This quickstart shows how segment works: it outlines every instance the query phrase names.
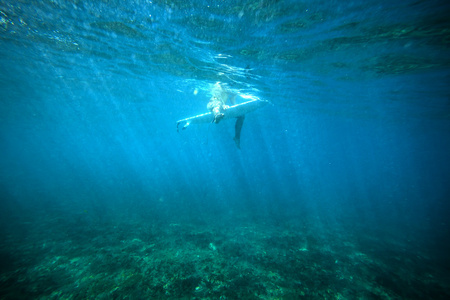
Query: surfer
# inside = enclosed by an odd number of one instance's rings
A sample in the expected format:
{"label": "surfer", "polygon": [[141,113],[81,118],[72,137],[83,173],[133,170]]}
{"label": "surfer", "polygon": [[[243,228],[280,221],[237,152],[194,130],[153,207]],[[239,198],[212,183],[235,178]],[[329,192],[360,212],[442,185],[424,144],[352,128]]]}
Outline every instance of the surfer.
{"label": "surfer", "polygon": [[[229,97],[230,93],[223,88],[219,81],[213,87],[211,91],[212,96],[209,101],[207,108],[209,110],[214,114],[214,118],[213,123],[217,124],[221,121],[224,116],[224,111],[230,106],[226,105],[226,104]],[[230,101],[234,106],[235,100],[236,95],[232,94],[230,97]]]}
{"label": "surfer", "polygon": [[[224,111],[229,107],[226,103],[229,98],[232,106],[236,104],[236,94],[230,91],[223,88],[220,82],[217,82],[214,86],[211,91],[212,96],[206,108],[213,113],[214,117],[213,123],[217,124],[222,120],[224,116]],[[235,125],[235,135],[234,140],[236,145],[239,150],[240,148],[240,135],[243,124],[245,117],[245,115],[237,117]]]}

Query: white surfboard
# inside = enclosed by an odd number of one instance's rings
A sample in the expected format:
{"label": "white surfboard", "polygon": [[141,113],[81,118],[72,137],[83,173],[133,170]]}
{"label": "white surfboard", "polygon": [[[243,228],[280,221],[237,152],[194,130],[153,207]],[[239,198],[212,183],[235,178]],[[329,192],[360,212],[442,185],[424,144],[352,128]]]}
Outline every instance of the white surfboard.
{"label": "white surfboard", "polygon": [[[222,120],[224,120],[238,117],[246,114],[264,106],[270,102],[249,96],[240,95],[244,98],[252,100],[235,105],[229,107],[223,111],[224,116]],[[214,119],[214,116],[212,112],[202,114],[198,115],[177,121],[177,131],[181,130],[180,129],[180,124],[183,131],[185,129],[191,124],[212,123]]]}

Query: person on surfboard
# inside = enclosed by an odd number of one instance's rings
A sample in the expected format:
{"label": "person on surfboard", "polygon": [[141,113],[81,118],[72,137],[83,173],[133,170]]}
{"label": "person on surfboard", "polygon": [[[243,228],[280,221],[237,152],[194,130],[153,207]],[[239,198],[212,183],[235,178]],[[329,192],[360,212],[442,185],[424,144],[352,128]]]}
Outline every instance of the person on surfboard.
{"label": "person on surfboard", "polygon": [[[214,114],[214,118],[213,123],[217,124],[224,118],[224,113],[229,106],[226,104],[228,99],[230,99],[231,105],[235,105],[236,94],[230,91],[223,88],[220,82],[217,82],[213,87],[211,91],[212,96],[209,101],[207,108],[209,110]],[[236,145],[239,150],[240,148],[240,135],[243,124],[245,117],[245,115],[237,117],[235,125],[235,135],[234,140]]]}

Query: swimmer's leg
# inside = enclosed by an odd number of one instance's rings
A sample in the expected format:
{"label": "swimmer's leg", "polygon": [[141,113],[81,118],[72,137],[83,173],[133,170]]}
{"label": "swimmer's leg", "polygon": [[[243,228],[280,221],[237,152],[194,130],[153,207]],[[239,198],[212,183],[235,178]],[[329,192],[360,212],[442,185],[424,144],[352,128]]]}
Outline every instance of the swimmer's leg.
{"label": "swimmer's leg", "polygon": [[238,117],[237,118],[235,125],[235,135],[234,140],[238,149],[240,149],[240,136],[242,127],[245,119],[245,115]]}

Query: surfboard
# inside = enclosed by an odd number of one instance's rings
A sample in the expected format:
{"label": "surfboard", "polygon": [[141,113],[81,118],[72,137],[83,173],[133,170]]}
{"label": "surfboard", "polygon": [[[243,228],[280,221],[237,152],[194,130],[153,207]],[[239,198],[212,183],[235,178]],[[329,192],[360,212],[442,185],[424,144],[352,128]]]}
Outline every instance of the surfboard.
{"label": "surfboard", "polygon": [[[240,95],[245,99],[253,99],[248,101],[228,107],[227,109],[223,111],[224,115],[223,120],[239,117],[262,107],[270,102],[263,100],[250,96],[246,96]],[[177,131],[179,131],[181,126],[181,130],[185,129],[191,124],[213,123],[214,117],[212,112],[206,113],[187,118],[177,121]]]}

